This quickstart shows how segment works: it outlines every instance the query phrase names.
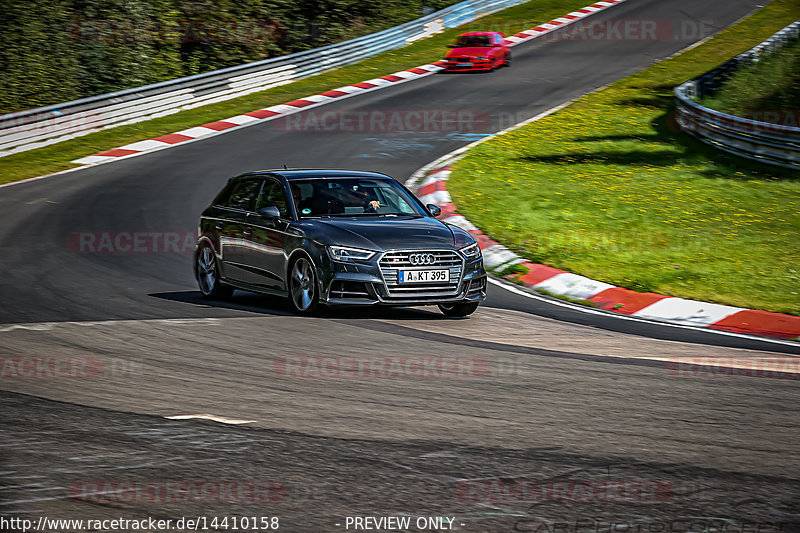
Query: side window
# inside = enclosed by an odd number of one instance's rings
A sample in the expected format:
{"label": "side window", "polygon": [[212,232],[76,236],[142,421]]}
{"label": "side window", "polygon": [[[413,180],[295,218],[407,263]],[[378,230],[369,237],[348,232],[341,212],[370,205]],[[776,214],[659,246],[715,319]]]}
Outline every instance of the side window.
{"label": "side window", "polygon": [[261,187],[262,179],[258,178],[242,179],[236,184],[232,188],[230,196],[219,204],[236,209],[240,209],[248,211],[254,211],[257,197]]}
{"label": "side window", "polygon": [[269,179],[267,179],[263,188],[257,204],[257,209],[273,205],[277,207],[282,217],[287,217],[288,209],[287,200],[283,185],[280,183]]}
{"label": "side window", "polygon": [[231,193],[235,187],[235,184],[229,181],[221,191],[217,195],[214,199],[211,205],[219,206],[227,205],[227,201],[230,197]]}

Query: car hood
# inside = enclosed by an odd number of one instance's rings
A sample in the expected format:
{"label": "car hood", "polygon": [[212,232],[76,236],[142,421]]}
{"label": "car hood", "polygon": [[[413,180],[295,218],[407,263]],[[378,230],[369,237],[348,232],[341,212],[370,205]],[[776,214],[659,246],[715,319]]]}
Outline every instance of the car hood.
{"label": "car hood", "polygon": [[333,245],[350,246],[375,250],[406,249],[430,249],[439,248],[452,249],[462,242],[464,238],[458,238],[451,226],[432,218],[412,218],[408,217],[388,218],[366,217],[368,218],[327,218],[315,220],[317,228],[323,232],[322,236],[326,244]]}
{"label": "car hood", "polygon": [[446,57],[460,57],[464,56],[477,57],[485,57],[489,56],[492,51],[492,47],[465,47],[461,48],[456,48],[449,51],[446,55]]}

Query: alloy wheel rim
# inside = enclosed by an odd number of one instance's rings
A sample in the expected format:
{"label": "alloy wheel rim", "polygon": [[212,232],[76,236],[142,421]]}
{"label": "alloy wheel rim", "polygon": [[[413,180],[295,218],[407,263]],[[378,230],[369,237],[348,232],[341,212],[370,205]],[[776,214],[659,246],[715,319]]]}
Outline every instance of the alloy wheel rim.
{"label": "alloy wheel rim", "polygon": [[212,292],[216,282],[216,267],[212,251],[206,246],[198,257],[198,271],[197,275],[201,290],[204,294],[208,294]]}
{"label": "alloy wheel rim", "polygon": [[294,264],[292,271],[292,282],[291,291],[294,304],[299,310],[304,311],[308,309],[312,304],[314,291],[312,270],[308,261],[303,258],[299,258]]}

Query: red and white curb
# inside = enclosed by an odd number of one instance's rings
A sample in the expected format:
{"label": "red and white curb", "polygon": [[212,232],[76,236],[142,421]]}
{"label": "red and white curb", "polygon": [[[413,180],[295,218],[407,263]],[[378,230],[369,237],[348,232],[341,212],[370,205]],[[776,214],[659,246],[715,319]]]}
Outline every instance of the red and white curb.
{"label": "red and white curb", "polygon": [[161,149],[227,132],[235,128],[261,123],[280,118],[302,111],[366,92],[379,89],[430,75],[442,69],[437,64],[430,64],[348,86],[261,109],[154,138],[137,142],[77,159],[72,162],[88,165],[106,162]]}
{"label": "red and white curb", "polygon": [[[253,125],[280,118],[349,97],[395,85],[428,76],[442,70],[439,62],[425,65],[314,95],[213,122],[150,139],[140,141],[71,161],[83,165],[92,165],[116,160],[162,149],[228,132],[236,128]],[[627,0],[603,0],[533,28],[506,38],[507,43],[512,47],[559,29],[576,21],[613,6]]]}
{"label": "red and white curb", "polygon": [[638,318],[689,326],[709,328],[717,330],[770,337],[800,340],[800,317],[666,296],[652,293],[640,293],[544,265],[528,262],[504,246],[490,239],[479,229],[458,213],[446,188],[452,163],[461,158],[465,149],[460,149],[457,154],[440,160],[433,165],[422,170],[408,181],[412,186],[419,182],[415,192],[424,204],[433,203],[443,207],[440,220],[463,228],[474,236],[482,250],[487,270],[499,272],[512,265],[520,265],[529,271],[524,274],[514,275],[515,280],[530,288],[550,294],[594,303],[594,307]]}

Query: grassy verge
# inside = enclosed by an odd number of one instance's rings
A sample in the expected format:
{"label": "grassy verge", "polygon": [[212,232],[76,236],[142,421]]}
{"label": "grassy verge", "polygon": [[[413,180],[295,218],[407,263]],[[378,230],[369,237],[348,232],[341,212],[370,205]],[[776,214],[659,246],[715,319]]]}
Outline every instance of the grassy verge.
{"label": "grassy verge", "polygon": [[250,95],[140,123],[106,130],[47,147],[0,158],[0,183],[8,182],[55,172],[74,167],[72,160],[140,140],[147,139],[310,95],[432,62],[442,58],[446,50],[445,45],[453,41],[457,35],[469,30],[502,31],[509,35],[532,27],[590,4],[590,0],[534,0],[483,18],[460,28],[455,28],[396,50],[386,52],[352,65],[333,70],[286,85]]}
{"label": "grassy verge", "polygon": [[[788,119],[792,122],[786,125],[797,126],[797,115],[800,108],[800,40],[795,42],[757,62],[735,72],[715,94],[700,100],[702,105],[727,113],[742,116],[754,116],[760,120],[782,123]],[[758,113],[767,111],[774,113]]]}
{"label": "grassy verge", "polygon": [[631,289],[800,315],[800,175],[782,169],[760,166],[713,149],[678,131],[673,119],[673,87],[724,62],[728,57],[750,48],[800,16],[800,7],[795,0],[775,0],[752,16],[700,46],[619,81],[604,90],[586,96],[560,112],[476,147],[456,165],[447,185],[460,211],[495,239],[519,251],[526,258]]}

